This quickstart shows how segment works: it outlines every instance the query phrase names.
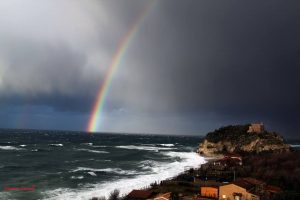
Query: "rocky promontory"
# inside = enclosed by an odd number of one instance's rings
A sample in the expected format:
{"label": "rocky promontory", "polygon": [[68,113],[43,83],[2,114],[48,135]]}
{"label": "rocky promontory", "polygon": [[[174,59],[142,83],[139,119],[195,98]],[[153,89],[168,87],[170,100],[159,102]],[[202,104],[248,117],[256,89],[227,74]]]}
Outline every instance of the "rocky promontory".
{"label": "rocky promontory", "polygon": [[289,152],[292,148],[287,144],[285,144],[284,139],[278,133],[266,131],[262,123],[258,124],[253,124],[229,126],[223,127],[207,134],[203,141],[199,145],[197,152],[202,155],[207,156],[214,156],[222,154],[231,153],[247,154],[252,153],[258,154],[264,152],[272,152],[276,153],[285,152]]}

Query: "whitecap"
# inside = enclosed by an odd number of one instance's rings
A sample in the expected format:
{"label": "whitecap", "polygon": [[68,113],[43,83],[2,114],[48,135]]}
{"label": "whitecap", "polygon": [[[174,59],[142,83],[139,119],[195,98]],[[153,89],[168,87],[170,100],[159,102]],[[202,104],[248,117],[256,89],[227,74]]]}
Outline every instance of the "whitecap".
{"label": "whitecap", "polygon": [[93,197],[103,196],[107,196],[115,189],[119,189],[121,194],[121,195],[129,193],[133,189],[140,189],[148,186],[152,183],[156,181],[158,182],[166,179],[171,178],[181,173],[185,170],[187,166],[192,167],[198,167],[206,162],[203,157],[199,156],[199,154],[191,152],[171,152],[164,155],[174,157],[180,157],[182,161],[177,161],[169,163],[157,163],[153,167],[153,171],[149,174],[138,175],[133,178],[127,178],[114,180],[104,183],[92,184],[86,185],[79,189],[61,188],[49,191],[44,192],[45,198],[49,200],[60,200],[71,199],[78,200],[89,199]]}
{"label": "whitecap", "polygon": [[0,149],[3,150],[21,150],[23,149],[12,146],[0,146]]}
{"label": "whitecap", "polygon": [[118,174],[123,175],[132,175],[139,174],[139,172],[132,170],[123,170],[119,168],[106,168],[100,169],[84,167],[77,167],[76,169],[69,171],[72,172],[84,171],[101,172],[106,172]]}
{"label": "whitecap", "polygon": [[85,177],[83,176],[72,176],[69,178],[74,179],[83,179]]}
{"label": "whitecap", "polygon": [[93,143],[81,143],[85,145],[93,146]]}
{"label": "whitecap", "polygon": [[23,145],[18,145],[21,147],[26,147],[28,145],[21,144]]}
{"label": "whitecap", "polygon": [[172,147],[176,146],[173,144],[159,144],[159,146]]}
{"label": "whitecap", "polygon": [[50,144],[50,146],[54,146],[61,147],[64,145],[62,144]]}
{"label": "whitecap", "polygon": [[143,160],[145,161],[141,161],[139,167],[145,170],[148,170],[153,171],[153,167],[154,167],[158,165],[162,163],[160,162],[159,162],[151,160]]}
{"label": "whitecap", "polygon": [[84,151],[94,153],[102,153],[100,154],[106,153],[110,153],[106,151],[101,151],[88,149],[84,149],[80,148],[82,149],[75,149],[78,151]]}
{"label": "whitecap", "polygon": [[131,149],[141,150],[154,151],[158,152],[160,150],[172,150],[176,148],[163,147],[159,147],[143,146],[129,145],[125,145],[123,146],[116,146],[116,148]]}
{"label": "whitecap", "polygon": [[93,172],[86,172],[92,176],[97,176],[97,174]]}

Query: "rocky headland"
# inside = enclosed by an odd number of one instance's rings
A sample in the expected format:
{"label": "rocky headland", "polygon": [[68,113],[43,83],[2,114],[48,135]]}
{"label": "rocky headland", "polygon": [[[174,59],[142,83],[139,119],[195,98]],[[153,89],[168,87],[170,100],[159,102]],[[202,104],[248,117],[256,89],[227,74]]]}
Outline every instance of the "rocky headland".
{"label": "rocky headland", "polygon": [[273,132],[269,132],[265,130],[263,124],[258,124],[236,125],[234,126],[232,125],[221,128],[207,134],[203,141],[199,145],[197,152],[202,155],[210,157],[229,153],[248,154],[257,154],[265,152],[279,153],[283,152],[287,152],[291,151],[291,147],[287,144],[285,144],[283,137],[277,133]]}
{"label": "rocky headland", "polygon": [[[300,185],[299,165],[300,161],[300,152],[292,149],[289,145],[285,144],[284,139],[277,133],[266,131],[263,124],[253,124],[229,126],[223,127],[207,134],[197,149],[198,153],[206,157],[208,162],[196,168],[187,170],[175,177],[159,182],[155,182],[148,187],[143,189],[134,190],[126,196],[118,198],[118,191],[113,191],[108,199],[124,200],[141,199],[216,199],[211,196],[203,194],[201,189],[209,187],[219,191],[219,187],[228,184],[246,183],[245,180],[251,180],[253,185],[248,183],[242,187],[248,187],[247,191],[251,192],[261,199],[268,200],[278,199],[283,200],[300,199],[300,195],[299,191]],[[106,198],[95,198],[91,200],[101,200]],[[238,191],[233,192],[238,194]]]}

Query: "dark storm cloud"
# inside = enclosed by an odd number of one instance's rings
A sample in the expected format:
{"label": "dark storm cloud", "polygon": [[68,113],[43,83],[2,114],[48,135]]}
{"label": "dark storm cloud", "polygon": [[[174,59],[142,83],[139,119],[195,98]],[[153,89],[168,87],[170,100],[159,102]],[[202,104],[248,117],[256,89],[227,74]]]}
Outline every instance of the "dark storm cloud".
{"label": "dark storm cloud", "polygon": [[[191,4],[185,2],[174,7],[165,5],[164,15],[169,17],[166,23],[173,27],[173,31],[151,39],[158,40],[156,44],[166,44],[158,50],[154,48],[149,48],[154,58],[161,58],[155,62],[149,70],[165,78],[162,87],[170,85],[174,92],[179,106],[185,106],[200,107],[202,103],[212,108],[219,105],[234,107],[235,105],[260,104],[264,106],[282,104],[288,105],[298,102],[299,98],[297,91],[299,84],[297,77],[299,69],[299,41],[300,24],[297,4],[293,6],[285,3],[279,4],[272,1],[267,4],[257,3],[240,3],[230,4],[226,2],[218,4],[199,3]],[[188,101],[192,103],[183,104]]]}
{"label": "dark storm cloud", "polygon": [[[162,110],[169,112],[188,113],[204,115],[211,112],[221,116],[225,116],[235,122],[243,121],[243,119],[264,120],[281,127],[287,128],[299,123],[300,101],[300,81],[298,77],[300,70],[300,23],[299,2],[273,1],[256,2],[250,1],[246,2],[230,1],[215,2],[199,1],[165,1],[160,3],[153,12],[154,19],[145,23],[139,35],[140,42],[135,45],[131,56],[140,58],[144,61],[134,68],[139,72],[138,82],[143,82],[145,97],[152,100],[154,104],[147,104],[148,112],[158,112]],[[144,98],[136,95],[137,101]]]}
{"label": "dark storm cloud", "polygon": [[2,55],[5,55],[7,67],[6,72],[2,79],[2,87],[3,89],[0,101],[2,105],[13,104],[18,105],[22,104],[43,105],[49,106],[59,110],[78,111],[88,111],[95,90],[98,86],[91,76],[91,80],[87,79],[83,75],[83,67],[86,63],[86,57],[70,48],[67,44],[62,43],[56,44],[48,44],[31,41],[21,41],[15,38],[3,45],[7,48],[2,49]]}
{"label": "dark storm cloud", "polygon": [[[133,7],[123,3],[116,4],[113,0],[107,3],[94,1],[87,3],[82,2],[72,3],[65,1],[50,1],[42,3],[30,1],[23,5],[18,2],[13,1],[9,3],[2,2],[0,8],[3,17],[0,21],[2,25],[0,29],[0,90],[1,94],[0,103],[1,107],[12,105],[40,105],[47,106],[59,111],[69,111],[89,113],[93,105],[107,67],[123,33],[144,4],[137,2]],[[72,6],[72,9],[65,10],[63,6]],[[55,13],[50,12],[55,9]],[[121,13],[122,8],[125,12]]]}
{"label": "dark storm cloud", "polygon": [[[299,38],[300,30],[300,16],[298,10],[300,3],[290,4],[280,1],[266,2],[235,2],[231,4],[223,2],[217,5],[211,4],[200,4],[188,7],[182,6],[174,17],[179,32],[184,31],[182,35],[189,36],[185,42],[178,45],[185,48],[179,50],[179,55],[184,55],[178,61],[181,65],[175,65],[180,73],[174,73],[177,81],[176,88],[182,88],[183,93],[177,97],[182,96],[176,104],[183,105],[192,105],[191,110],[198,109],[210,109],[216,112],[225,112],[234,115],[246,115],[267,116],[275,119],[290,120],[298,115],[300,108],[299,103],[300,97],[299,90],[300,82],[298,78],[300,62],[300,42]],[[193,16],[191,20],[184,20],[184,16]],[[287,111],[291,117],[286,116]]]}

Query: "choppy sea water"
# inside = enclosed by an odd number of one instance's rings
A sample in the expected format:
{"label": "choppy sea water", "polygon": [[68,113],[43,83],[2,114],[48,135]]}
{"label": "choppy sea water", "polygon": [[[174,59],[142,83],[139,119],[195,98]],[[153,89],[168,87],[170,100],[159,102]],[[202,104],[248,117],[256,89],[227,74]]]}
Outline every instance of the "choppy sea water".
{"label": "choppy sea water", "polygon": [[[0,199],[88,199],[95,196],[107,196],[113,189],[119,189],[122,194],[128,193],[133,189],[142,188],[147,186],[151,183],[173,177],[187,169],[193,167],[197,167],[205,162],[204,158],[195,153],[196,148],[201,139],[200,137],[184,136],[133,135],[127,134],[95,134],[90,136],[83,132],[46,131],[20,130],[6,130],[2,129],[0,133]],[[5,186],[12,187],[31,187],[35,185],[35,191],[5,191]]]}

